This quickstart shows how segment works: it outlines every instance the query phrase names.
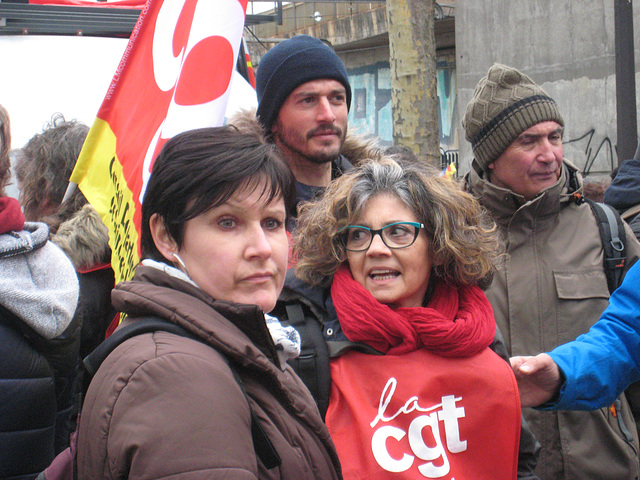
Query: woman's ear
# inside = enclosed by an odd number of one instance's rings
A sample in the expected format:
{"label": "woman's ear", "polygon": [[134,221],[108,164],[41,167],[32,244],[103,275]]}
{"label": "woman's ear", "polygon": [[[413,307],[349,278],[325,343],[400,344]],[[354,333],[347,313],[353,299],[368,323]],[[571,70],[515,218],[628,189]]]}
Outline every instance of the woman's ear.
{"label": "woman's ear", "polygon": [[158,250],[169,262],[173,262],[173,256],[177,251],[177,245],[167,230],[163,218],[156,213],[150,217],[149,224],[151,235],[155,245]]}

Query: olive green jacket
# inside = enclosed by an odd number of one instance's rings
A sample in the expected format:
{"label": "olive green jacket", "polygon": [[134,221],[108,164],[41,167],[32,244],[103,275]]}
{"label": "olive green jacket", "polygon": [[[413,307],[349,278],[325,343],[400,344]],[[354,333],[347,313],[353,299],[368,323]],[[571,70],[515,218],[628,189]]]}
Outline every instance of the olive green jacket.
{"label": "olive green jacket", "polygon": [[[497,323],[504,336],[510,355],[533,355],[550,350],[583,334],[596,322],[608,303],[609,294],[604,267],[604,254],[596,220],[588,204],[581,202],[582,178],[576,168],[566,160],[559,180],[529,201],[511,191],[490,183],[474,159],[471,170],[465,178],[466,187],[492,215],[498,224],[506,254],[498,266],[494,280],[486,293],[493,307]],[[543,447],[535,474],[546,480],[616,480],[635,479],[638,475],[638,438],[632,415],[624,395],[612,407],[590,412],[547,412],[525,409],[525,417]],[[627,269],[640,257],[640,246],[631,230],[626,227]]]}

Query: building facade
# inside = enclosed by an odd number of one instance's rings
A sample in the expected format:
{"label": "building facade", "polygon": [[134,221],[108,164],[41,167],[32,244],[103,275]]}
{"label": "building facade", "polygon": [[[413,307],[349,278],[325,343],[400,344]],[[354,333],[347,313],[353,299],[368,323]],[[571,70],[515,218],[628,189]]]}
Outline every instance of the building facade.
{"label": "building facade", "polygon": [[[616,60],[614,2],[607,0],[545,0],[533,2],[529,0],[468,0],[456,2],[443,0],[437,3],[435,25],[441,154],[459,158],[459,173],[467,172],[471,159],[471,148],[464,138],[460,122],[475,86],[493,63],[501,63],[515,67],[528,74],[558,102],[565,120],[565,156],[573,161],[589,179],[606,179],[620,160],[617,153]],[[259,58],[271,46],[269,42],[303,33],[328,41],[345,63],[354,89],[354,97],[349,119],[352,126],[365,133],[375,135],[385,144],[391,144],[393,136],[387,23],[384,3],[354,2],[312,2],[292,3],[283,7],[283,25],[271,23],[252,27],[253,36],[246,36],[254,63],[259,67]],[[637,1],[632,11],[634,19],[640,20],[640,6]],[[633,43],[635,53],[640,49],[640,43],[636,34]],[[640,78],[635,67],[637,93]]]}
{"label": "building facade", "polygon": [[[362,134],[376,136],[383,145],[391,145],[393,141],[391,94],[391,83],[386,8],[384,3],[334,2],[306,2],[283,5],[282,26],[275,23],[257,25],[251,28],[251,35],[245,35],[253,64],[259,69],[260,57],[276,42],[296,34],[307,34],[328,42],[344,62],[352,85],[353,95],[349,119],[350,128]],[[442,152],[454,155],[458,148],[456,94],[455,41],[454,7],[452,3],[446,6],[438,5],[436,16],[436,39],[440,140]]]}

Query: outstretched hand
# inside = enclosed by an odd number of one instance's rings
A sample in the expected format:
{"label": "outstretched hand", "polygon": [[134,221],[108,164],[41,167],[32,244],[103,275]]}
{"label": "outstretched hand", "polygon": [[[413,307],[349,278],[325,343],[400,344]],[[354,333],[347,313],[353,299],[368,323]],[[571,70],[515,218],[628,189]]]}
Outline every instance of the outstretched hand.
{"label": "outstretched hand", "polygon": [[526,357],[519,356],[510,358],[510,362],[512,367],[519,387],[521,403],[521,407],[534,407],[549,401],[556,395],[560,388],[561,384],[561,376],[559,368],[549,355],[543,353],[533,357],[530,356]]}

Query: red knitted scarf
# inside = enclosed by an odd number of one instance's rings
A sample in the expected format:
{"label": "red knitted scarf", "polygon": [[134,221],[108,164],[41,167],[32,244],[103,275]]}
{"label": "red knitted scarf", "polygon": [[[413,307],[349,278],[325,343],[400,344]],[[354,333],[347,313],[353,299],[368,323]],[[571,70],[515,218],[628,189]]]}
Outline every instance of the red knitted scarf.
{"label": "red knitted scarf", "polygon": [[12,231],[20,231],[24,228],[25,219],[17,200],[11,197],[0,197],[0,235]]}
{"label": "red knitted scarf", "polygon": [[423,347],[436,354],[447,357],[462,357],[474,355],[489,346],[494,338],[496,327],[492,309],[485,295],[479,287],[454,287],[438,281],[432,297],[426,307],[399,308],[395,310],[377,301],[361,284],[354,280],[347,266],[341,266],[334,276],[331,293],[342,329],[349,340],[364,343],[385,354],[397,355],[411,352]]}

